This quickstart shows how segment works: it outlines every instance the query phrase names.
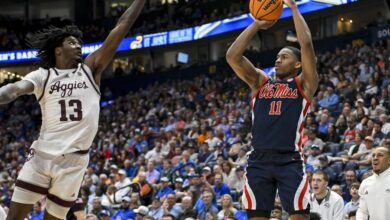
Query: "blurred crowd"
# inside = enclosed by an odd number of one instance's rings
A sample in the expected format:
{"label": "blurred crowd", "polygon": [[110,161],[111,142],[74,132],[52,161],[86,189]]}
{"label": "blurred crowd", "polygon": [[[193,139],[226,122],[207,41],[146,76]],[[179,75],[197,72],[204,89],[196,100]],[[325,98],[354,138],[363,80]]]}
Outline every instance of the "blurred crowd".
{"label": "blurred crowd", "polygon": [[[80,198],[73,211],[79,211],[87,215],[87,219],[246,219],[246,214],[241,205],[241,196],[244,185],[244,173],[247,162],[246,155],[251,149],[251,109],[249,103],[251,95],[246,85],[231,72],[215,74],[202,74],[191,80],[172,80],[162,83],[152,81],[148,87],[117,98],[101,109],[99,130],[90,150],[91,159],[80,192]],[[311,175],[320,171],[324,172],[322,183],[312,182],[311,191],[313,195],[323,193],[328,188],[339,194],[343,205],[343,216],[347,219],[355,213],[359,200],[357,190],[361,181],[372,174],[371,159],[373,151],[377,146],[390,146],[390,124],[388,118],[390,106],[390,48],[384,42],[371,45],[348,46],[317,55],[320,84],[305,123],[303,142],[307,174]],[[15,179],[24,162],[28,147],[39,134],[40,118],[40,108],[32,96],[20,98],[11,104],[0,106],[0,161],[1,207],[9,207]],[[278,196],[271,216],[275,219],[287,219]],[[43,200],[34,206],[29,219],[42,219]],[[103,92],[107,97],[112,95],[108,88]]]}
{"label": "blurred crowd", "polygon": [[[176,0],[169,4],[163,4],[162,1],[148,1],[136,22],[129,32],[127,36],[135,36],[139,34],[147,34],[199,25],[225,18],[240,15],[248,11],[248,0],[241,0],[237,1],[231,0]],[[0,51],[9,50],[24,49],[28,48],[25,39],[35,32],[50,25],[58,26],[60,27],[75,23],[83,32],[83,37],[84,43],[92,43],[104,40],[108,33],[114,26],[117,20],[128,7],[119,4],[118,6],[112,7],[106,17],[90,21],[85,18],[80,21],[72,21],[68,19],[58,17],[41,19],[25,20],[21,18],[14,18],[6,16],[0,16]],[[212,3],[213,7],[209,7]]]}

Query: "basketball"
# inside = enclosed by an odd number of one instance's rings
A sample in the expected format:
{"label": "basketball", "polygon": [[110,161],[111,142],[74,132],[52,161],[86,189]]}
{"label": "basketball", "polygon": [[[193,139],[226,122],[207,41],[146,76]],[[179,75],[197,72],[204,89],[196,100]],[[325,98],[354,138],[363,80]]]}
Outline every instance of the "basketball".
{"label": "basketball", "polygon": [[250,0],[249,8],[250,10],[251,15],[255,18],[259,20],[268,20],[266,21],[276,20],[281,16],[283,9],[283,1],[281,0]]}

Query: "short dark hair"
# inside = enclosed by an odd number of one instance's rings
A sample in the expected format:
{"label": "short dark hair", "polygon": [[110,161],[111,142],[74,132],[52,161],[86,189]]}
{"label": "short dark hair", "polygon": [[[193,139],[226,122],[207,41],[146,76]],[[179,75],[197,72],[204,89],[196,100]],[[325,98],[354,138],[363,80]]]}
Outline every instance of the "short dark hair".
{"label": "short dark hair", "polygon": [[56,47],[60,47],[64,41],[65,38],[72,36],[74,37],[81,43],[82,32],[78,28],[77,26],[73,25],[69,25],[62,28],[59,28],[54,26],[50,26],[34,34],[27,39],[27,44],[31,47],[38,50],[37,57],[41,59],[35,64],[41,67],[46,69],[54,67],[56,63],[54,51]]}
{"label": "short dark hair", "polygon": [[298,48],[291,46],[285,46],[284,48],[291,50],[298,60],[300,63],[301,61],[301,52]]}
{"label": "short dark hair", "polygon": [[328,174],[321,170],[317,170],[312,174],[315,175],[313,174],[322,175],[325,181],[329,182],[329,179]]}
{"label": "short dark hair", "polygon": [[359,189],[360,187],[360,183],[358,182],[354,182],[352,183],[350,188],[353,189],[351,188]]}
{"label": "short dark hair", "polygon": [[175,216],[174,216],[171,214],[165,214],[161,217],[169,217],[173,220],[175,220]]}
{"label": "short dark hair", "polygon": [[319,213],[314,212],[310,212],[310,220],[321,220],[321,217]]}
{"label": "short dark hair", "polygon": [[349,211],[348,218],[355,216],[356,216],[356,211],[351,211],[350,213]]}

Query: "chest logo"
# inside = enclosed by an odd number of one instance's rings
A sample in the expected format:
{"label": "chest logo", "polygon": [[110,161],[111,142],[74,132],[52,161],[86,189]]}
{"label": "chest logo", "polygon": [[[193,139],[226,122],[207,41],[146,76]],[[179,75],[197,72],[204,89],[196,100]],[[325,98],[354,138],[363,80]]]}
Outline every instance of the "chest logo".
{"label": "chest logo", "polygon": [[293,89],[288,86],[288,84],[280,83],[278,83],[272,84],[269,83],[265,85],[261,89],[258,96],[260,98],[270,99],[273,98],[289,98],[294,99],[298,98],[298,89]]}
{"label": "chest logo", "polygon": [[89,88],[86,83],[85,81],[81,82],[78,82],[76,81],[72,83],[65,83],[61,84],[61,81],[57,81],[57,82],[50,86],[49,94],[51,94],[56,93],[54,92],[60,93],[61,97],[70,96],[72,95],[74,89],[87,89]]}

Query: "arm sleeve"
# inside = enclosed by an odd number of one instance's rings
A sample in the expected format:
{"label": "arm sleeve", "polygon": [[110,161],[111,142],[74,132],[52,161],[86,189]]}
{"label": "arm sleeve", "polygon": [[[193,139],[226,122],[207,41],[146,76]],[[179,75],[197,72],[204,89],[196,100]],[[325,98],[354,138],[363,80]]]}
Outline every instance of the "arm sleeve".
{"label": "arm sleeve", "polygon": [[22,79],[30,82],[34,85],[34,89],[33,93],[37,98],[38,99],[42,94],[44,87],[45,82],[48,75],[47,71],[43,71],[41,68],[37,70],[32,72],[31,72]]}
{"label": "arm sleeve", "polygon": [[356,220],[368,220],[369,215],[368,211],[367,202],[364,193],[365,188],[364,184],[362,184],[359,190],[359,195],[360,197],[359,202],[359,206],[356,215]]}
{"label": "arm sleeve", "polygon": [[338,199],[335,205],[334,215],[334,219],[337,220],[343,220],[344,218],[344,203],[342,198],[340,196],[340,199]]}

